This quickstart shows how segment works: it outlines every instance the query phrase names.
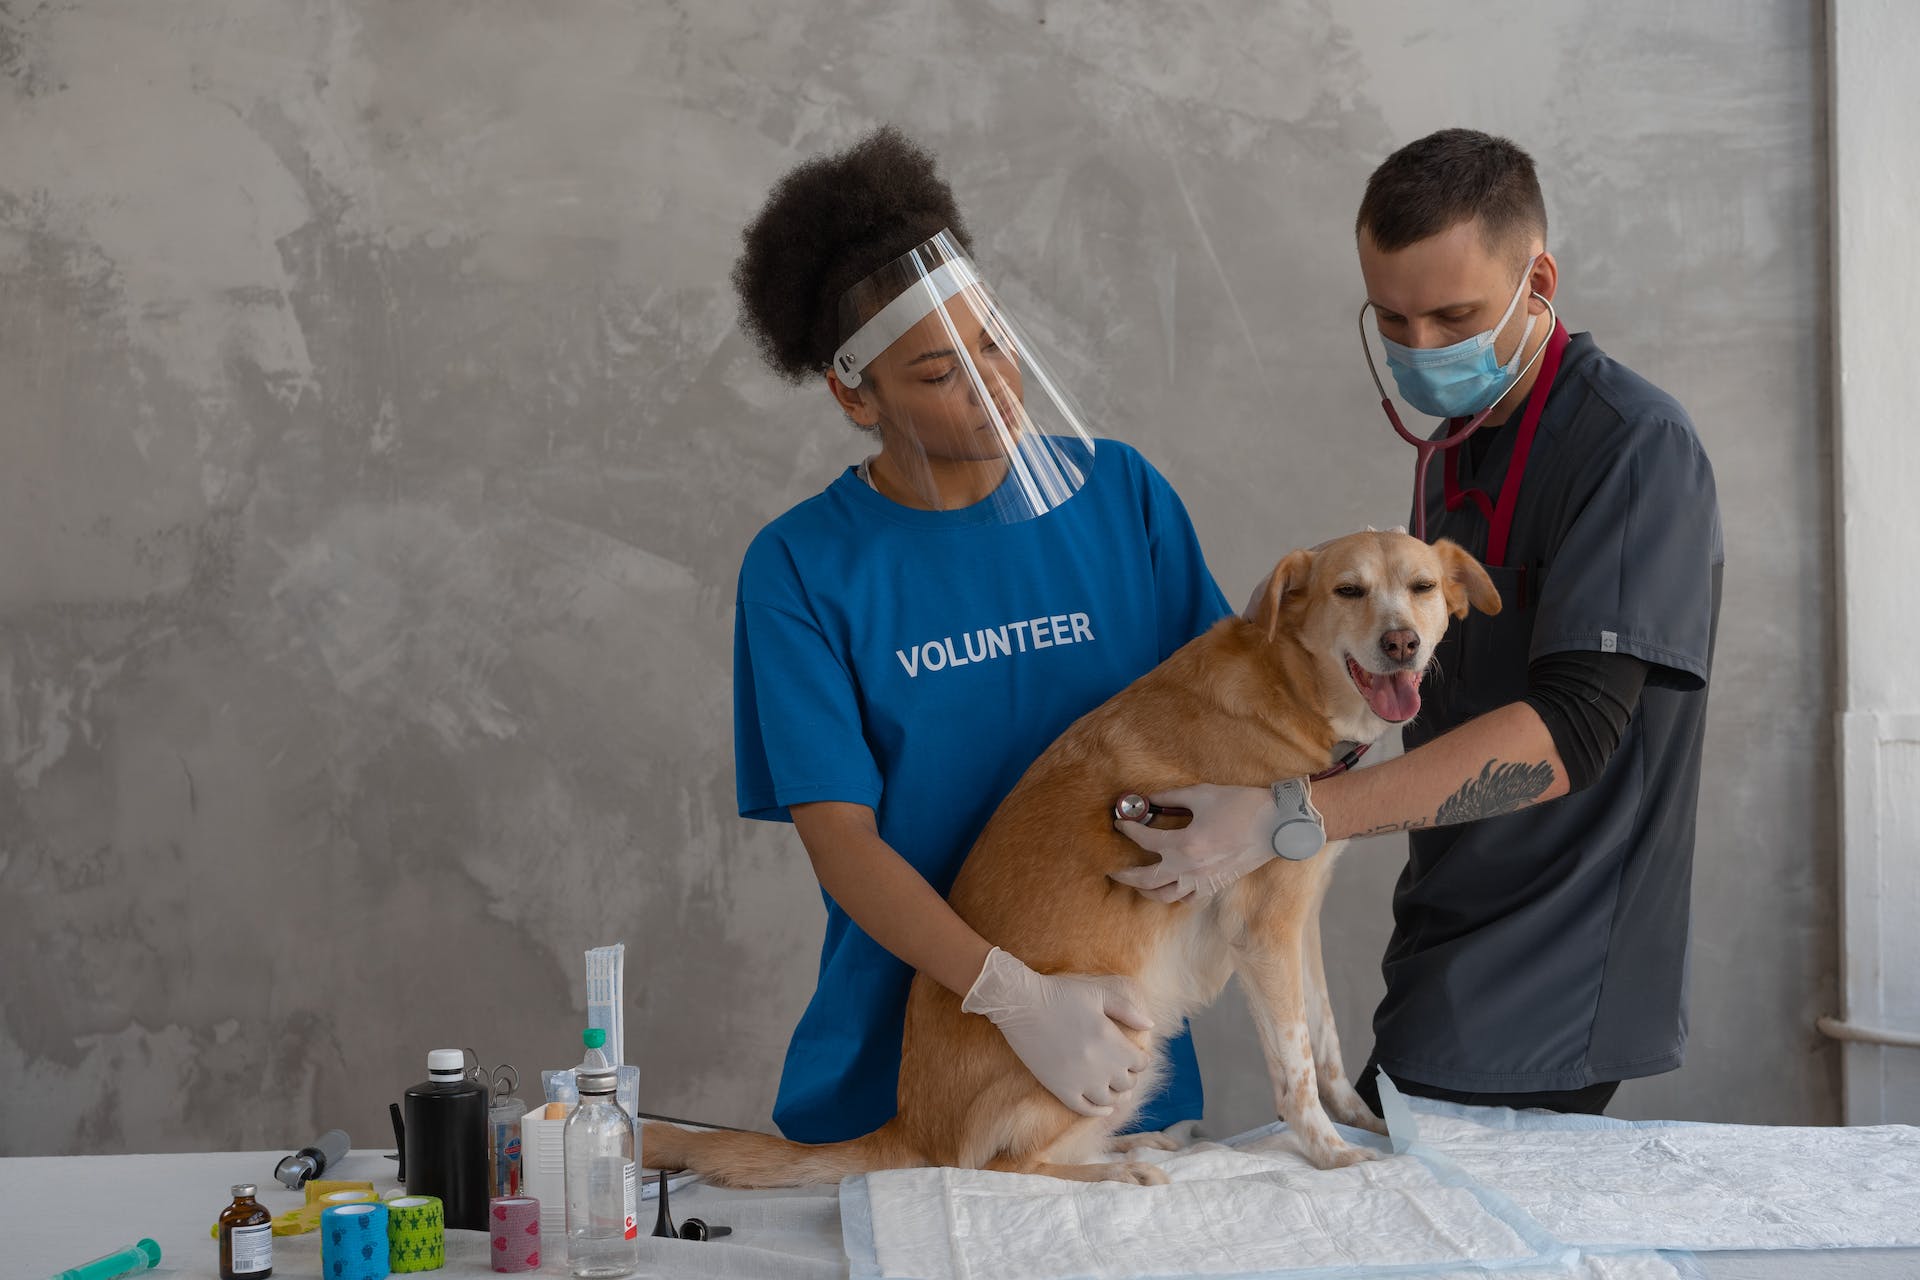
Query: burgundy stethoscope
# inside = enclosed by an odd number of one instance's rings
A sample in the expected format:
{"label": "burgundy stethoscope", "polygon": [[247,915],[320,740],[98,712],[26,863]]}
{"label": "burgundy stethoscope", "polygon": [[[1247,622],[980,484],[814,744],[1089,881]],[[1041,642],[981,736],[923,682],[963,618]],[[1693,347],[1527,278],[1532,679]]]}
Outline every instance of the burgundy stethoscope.
{"label": "burgundy stethoscope", "polygon": [[[1136,792],[1129,792],[1117,798],[1111,811],[1115,820],[1135,822],[1151,827],[1157,818],[1192,819],[1192,811],[1183,807],[1156,805],[1144,795]],[[1309,782],[1318,782],[1353,769],[1367,752],[1371,743],[1340,743],[1338,748],[1344,748],[1342,755],[1328,768],[1310,776]]]}
{"label": "burgundy stethoscope", "polygon": [[[1429,462],[1436,452],[1446,452],[1443,474],[1445,508],[1451,512],[1472,499],[1491,525],[1486,563],[1497,566],[1504,560],[1513,512],[1538,423],[1569,338],[1550,299],[1535,292],[1548,309],[1552,325],[1549,336],[1516,375],[1509,387],[1523,379],[1537,362],[1542,372],[1531,391],[1498,504],[1477,488],[1463,490],[1458,486],[1456,448],[1484,424],[1498,400],[1469,419],[1449,419],[1450,433],[1433,441],[1414,436],[1404,425],[1380,381],[1366,337],[1364,318],[1372,303],[1364,303],[1358,317],[1369,369],[1388,419],[1401,438],[1415,446],[1418,454],[1415,493],[1415,536],[1425,541],[1425,480]],[[1156,818],[1191,819],[1190,809],[1155,805],[1140,793],[1128,793],[1118,797],[1111,810],[1114,819],[1151,825]],[[1366,745],[1358,745],[1310,780],[1318,781],[1354,767],[1367,750]]]}
{"label": "burgundy stethoscope", "polygon": [[1536,292],[1532,294],[1546,305],[1553,326],[1547,339],[1516,375],[1510,386],[1521,381],[1537,362],[1541,373],[1529,396],[1499,500],[1496,504],[1483,490],[1459,488],[1456,449],[1484,424],[1499,399],[1469,419],[1448,419],[1449,433],[1437,439],[1423,439],[1406,429],[1378,375],[1364,323],[1371,301],[1362,304],[1358,320],[1370,375],[1381,398],[1381,406],[1397,435],[1417,449],[1414,519],[1414,535],[1426,542],[1425,484],[1429,463],[1435,453],[1444,452],[1444,496],[1446,509],[1452,512],[1471,499],[1489,522],[1490,530],[1486,564],[1498,566],[1503,563],[1518,493],[1537,426],[1569,338],[1550,299]]}

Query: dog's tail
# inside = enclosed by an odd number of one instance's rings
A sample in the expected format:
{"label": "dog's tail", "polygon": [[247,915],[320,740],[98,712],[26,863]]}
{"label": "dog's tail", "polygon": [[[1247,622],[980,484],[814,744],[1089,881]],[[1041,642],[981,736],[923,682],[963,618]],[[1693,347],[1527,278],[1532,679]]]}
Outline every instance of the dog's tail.
{"label": "dog's tail", "polygon": [[925,1167],[931,1163],[904,1138],[897,1119],[858,1139],[817,1145],[803,1144],[768,1135],[727,1131],[696,1131],[659,1123],[646,1123],[642,1136],[642,1162],[647,1168],[698,1172],[715,1185],[740,1188],[780,1188],[837,1183],[847,1176],[886,1169]]}

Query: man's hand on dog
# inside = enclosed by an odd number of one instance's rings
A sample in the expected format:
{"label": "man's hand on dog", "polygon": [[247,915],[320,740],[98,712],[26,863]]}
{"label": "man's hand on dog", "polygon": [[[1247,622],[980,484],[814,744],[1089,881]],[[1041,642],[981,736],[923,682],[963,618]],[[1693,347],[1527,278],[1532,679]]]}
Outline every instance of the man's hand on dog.
{"label": "man's hand on dog", "polygon": [[1106,1116],[1125,1100],[1150,1062],[1146,1048],[1121,1028],[1150,1032],[1154,1024],[1132,999],[1131,984],[1122,978],[1038,973],[997,947],[990,951],[978,979],[963,1001],[963,1010],[990,1017],[1034,1076],[1067,1107],[1085,1116]]}
{"label": "man's hand on dog", "polygon": [[1198,784],[1149,795],[1156,806],[1185,808],[1193,819],[1183,828],[1161,830],[1134,821],[1115,821],[1115,828],[1145,850],[1160,856],[1156,863],[1111,873],[1110,878],[1162,903],[1203,902],[1242,877],[1276,857],[1272,838],[1282,819],[1269,788]]}

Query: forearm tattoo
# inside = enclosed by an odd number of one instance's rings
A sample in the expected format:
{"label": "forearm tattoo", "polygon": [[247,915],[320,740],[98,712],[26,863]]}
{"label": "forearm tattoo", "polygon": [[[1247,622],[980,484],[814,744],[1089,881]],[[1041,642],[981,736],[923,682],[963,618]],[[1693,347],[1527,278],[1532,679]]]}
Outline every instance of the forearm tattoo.
{"label": "forearm tattoo", "polygon": [[1477,778],[1465,783],[1439,806],[1434,821],[1439,826],[1470,822],[1515,811],[1536,802],[1553,785],[1554,773],[1551,763],[1543,762],[1537,764],[1501,763],[1490,759]]}

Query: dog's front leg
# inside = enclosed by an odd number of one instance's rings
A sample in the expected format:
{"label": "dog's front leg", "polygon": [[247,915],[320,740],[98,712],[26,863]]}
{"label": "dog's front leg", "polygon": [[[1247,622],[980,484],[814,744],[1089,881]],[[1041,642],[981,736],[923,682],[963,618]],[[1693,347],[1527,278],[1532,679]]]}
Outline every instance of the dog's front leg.
{"label": "dog's front leg", "polygon": [[1346,1075],[1325,976],[1318,903],[1309,917],[1302,948],[1302,958],[1308,973],[1308,1023],[1312,1030],[1313,1056],[1321,1101],[1334,1120],[1343,1124],[1385,1135],[1386,1124],[1372,1113]]}
{"label": "dog's front leg", "polygon": [[1311,1040],[1307,1028],[1304,985],[1307,978],[1295,946],[1283,944],[1271,950],[1244,949],[1236,955],[1236,969],[1257,1027],[1275,1093],[1276,1109],[1300,1142],[1308,1158],[1320,1169],[1342,1167],[1378,1157],[1373,1150],[1348,1144],[1339,1137],[1320,1101]]}

